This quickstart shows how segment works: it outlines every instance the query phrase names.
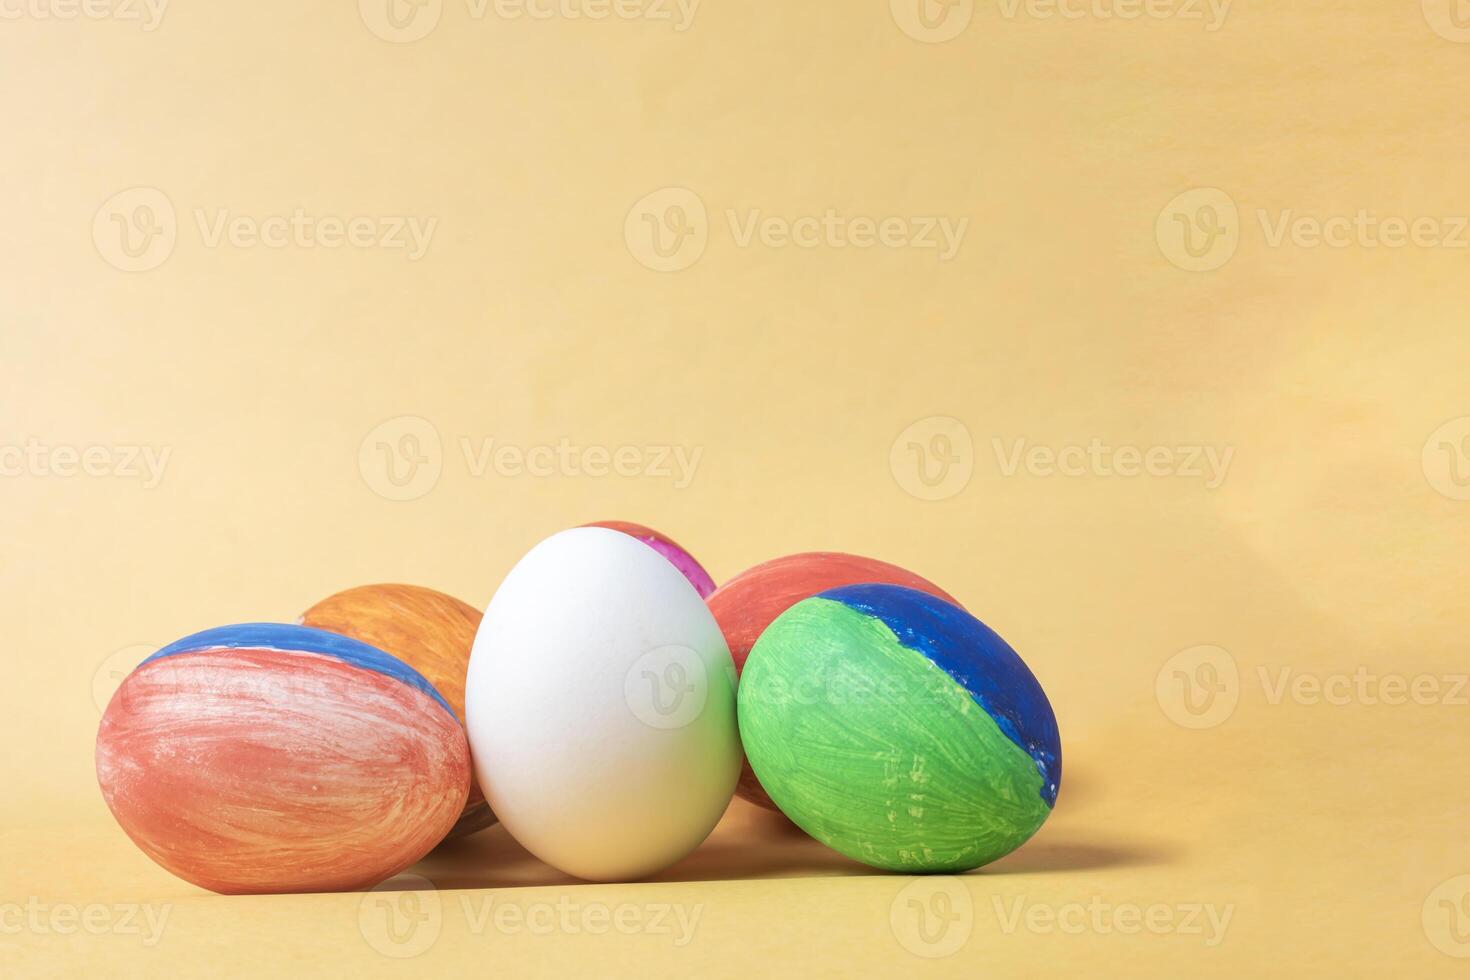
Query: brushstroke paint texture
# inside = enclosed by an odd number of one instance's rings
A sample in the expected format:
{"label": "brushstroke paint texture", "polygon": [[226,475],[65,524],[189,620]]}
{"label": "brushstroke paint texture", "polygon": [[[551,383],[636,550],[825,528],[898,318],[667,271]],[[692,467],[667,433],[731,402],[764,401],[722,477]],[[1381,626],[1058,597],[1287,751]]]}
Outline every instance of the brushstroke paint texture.
{"label": "brushstroke paint texture", "polygon": [[[724,584],[707,601],[724,635],[738,671],[742,670],[751,649],[764,630],[782,613],[801,600],[835,588],[862,583],[884,583],[918,589],[953,603],[954,599],[932,582],[897,566],[875,559],[842,553],[816,552],[785,556],[754,566]],[[748,764],[744,765],[737,795],[772,811],[777,809]]]}
{"label": "brushstroke paint texture", "polygon": [[[1023,665],[1024,681],[1007,646],[998,656],[992,632],[960,610],[938,617],[947,636],[913,641],[936,617],[935,598],[910,590],[882,585],[803,600],[778,618],[761,637],[748,660],[740,691],[739,720],[748,760],[783,812],[810,835],[851,858],[883,869],[908,872],[958,872],[988,864],[1023,844],[1051,814],[1049,773],[997,720],[1021,718],[1018,731],[1039,735],[1045,756],[1059,773],[1060,747],[1050,706]],[[922,646],[941,647],[974,678],[995,665],[996,679],[980,686],[995,707],[988,709]],[[1007,677],[1025,687],[1014,701]],[[897,619],[902,630],[891,629],[887,619]],[[859,607],[882,608],[883,617]]]}
{"label": "brushstroke paint texture", "polygon": [[925,655],[963,687],[992,718],[1005,735],[1032,758],[1043,777],[1042,797],[1049,807],[1055,805],[1061,774],[1059,736],[1053,711],[1037,679],[1013,649],[988,626],[958,607],[913,590],[860,584],[826,592],[821,596],[882,620],[902,644]]}
{"label": "brushstroke paint texture", "polygon": [[316,653],[336,658],[346,663],[381,673],[415,687],[427,694],[452,713],[452,707],[424,676],[403,662],[373,647],[345,636],[307,627],[257,623],[215,628],[197,633],[163,648],[144,661],[145,664],[171,656],[211,649],[258,649]]}
{"label": "brushstroke paint texture", "polygon": [[600,527],[618,531],[638,539],[656,551],[677,568],[694,587],[702,599],[707,598],[715,591],[716,586],[711,576],[687,550],[667,536],[658,531],[636,523],[617,521],[601,521],[583,526]]}
{"label": "brushstroke paint texture", "polygon": [[[464,690],[470,652],[482,617],[480,611],[453,597],[428,588],[409,585],[381,584],[345,589],[318,603],[301,616],[300,624],[350,637],[394,656],[422,674],[445,699],[463,726],[464,722]],[[464,837],[496,823],[496,819],[475,779],[463,814],[448,838]]]}
{"label": "brushstroke paint texture", "polygon": [[207,889],[228,894],[334,891],[371,887],[412,865],[442,840],[462,812],[469,788],[469,754],[464,732],[444,701],[421,676],[384,654],[350,639],[303,627],[255,625],[208,631],[160,651],[125,679],[103,716],[95,760],[104,798],[123,829],[148,856],[175,875]]}

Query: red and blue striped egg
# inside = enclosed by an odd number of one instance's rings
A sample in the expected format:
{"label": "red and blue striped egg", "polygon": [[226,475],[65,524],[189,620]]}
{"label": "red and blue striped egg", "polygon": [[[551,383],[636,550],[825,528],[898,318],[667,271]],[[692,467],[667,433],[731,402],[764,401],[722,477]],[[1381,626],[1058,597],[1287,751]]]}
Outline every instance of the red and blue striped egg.
{"label": "red and blue striped egg", "polygon": [[371,887],[412,865],[443,840],[461,814],[469,792],[471,766],[466,736],[446,701],[423,676],[395,657],[348,637],[300,626],[254,624],[210,629],[163,648],[125,679],[102,718],[96,749],[97,775],[105,800],[122,828],[152,860],[179,877],[215,892],[230,894],[338,891]]}

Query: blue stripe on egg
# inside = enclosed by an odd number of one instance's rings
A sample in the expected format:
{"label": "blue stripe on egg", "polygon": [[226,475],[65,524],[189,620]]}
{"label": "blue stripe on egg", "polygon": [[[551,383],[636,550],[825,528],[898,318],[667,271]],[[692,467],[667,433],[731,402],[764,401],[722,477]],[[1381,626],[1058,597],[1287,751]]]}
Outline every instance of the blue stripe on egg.
{"label": "blue stripe on egg", "polygon": [[867,584],[842,587],[820,595],[883,621],[905,647],[920,652],[963,687],[1011,741],[1032,757],[1043,776],[1041,795],[1049,806],[1055,805],[1061,774],[1060,742],[1054,714],[1038,681],[1016,652],[990,628],[961,608],[920,591],[892,585]]}
{"label": "blue stripe on egg", "polygon": [[332,657],[348,664],[388,676],[418,689],[431,697],[453,715],[453,710],[445,699],[424,676],[402,661],[376,648],[346,636],[310,627],[283,624],[253,623],[213,628],[186,637],[161,649],[142,663],[147,664],[167,657],[207,650],[248,648],[312,653]]}

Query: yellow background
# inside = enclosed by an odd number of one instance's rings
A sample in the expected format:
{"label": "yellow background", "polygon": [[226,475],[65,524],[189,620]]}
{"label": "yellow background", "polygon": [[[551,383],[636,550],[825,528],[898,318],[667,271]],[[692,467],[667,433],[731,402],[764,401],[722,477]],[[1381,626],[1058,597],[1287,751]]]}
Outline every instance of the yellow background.
{"label": "yellow background", "polygon": [[[1465,173],[1470,47],[1437,1],[1236,3],[1218,31],[1185,16],[1122,19],[1106,4],[1077,19],[986,3],[944,44],[905,33],[885,0],[760,4],[704,0],[687,31],[653,19],[483,16],[447,0],[431,33],[409,44],[377,37],[353,3],[174,3],[153,31],[123,19],[50,19],[30,0],[0,20],[0,166],[6,189],[0,253],[0,445],[169,449],[164,478],[59,476],[30,464],[0,479],[0,602],[7,652],[0,692],[0,906],[166,905],[168,927],[153,947],[116,924],[98,936],[29,926],[0,932],[6,975],[319,971],[367,978],[399,972],[752,976],[791,972],[1009,976],[1068,970],[1152,976],[1463,971],[1452,908],[1470,883],[1464,696],[1467,503],[1457,499],[1469,410],[1466,249],[1271,242],[1281,216],[1434,218],[1449,238],[1470,205]],[[414,907],[439,929],[415,960],[388,957],[363,895],[221,899],[171,878],[130,845],[103,807],[91,770],[99,688],[151,648],[219,623],[288,619],[333,590],[377,580],[429,584],[482,607],[517,556],[558,528],[607,517],[646,522],[682,541],[719,580],[782,552],[832,548],[884,557],[935,579],[1010,640],[1038,673],[1058,713],[1067,760],[1057,813],[1031,844],[988,870],[939,884],[868,873],[738,803],[702,850],[651,884],[574,886],[523,854],[497,830],[416,869],[438,887]],[[195,216],[292,214],[438,219],[427,254],[377,248],[208,246]],[[793,219],[831,211],[849,217],[970,219],[960,251],[741,243],[726,213]],[[460,440],[500,445],[675,446],[702,453],[694,478],[474,473]],[[462,905],[495,902],[700,908],[697,930],[682,947],[670,935],[475,930]],[[1235,451],[1225,479],[1007,471],[994,446],[1211,447]],[[706,207],[704,254],[676,272],[648,269],[637,204],[661,188],[686,188]],[[1235,204],[1236,253],[1210,272],[1182,269],[1169,202],[1214,187]],[[166,195],[177,242],[156,269],[122,272],[107,202],[139,186]],[[1441,696],[1425,705],[1271,697],[1281,673],[1437,679]],[[1225,716],[1198,730],[1177,723],[1175,656],[1203,645],[1225,650]],[[438,481],[414,500],[387,500],[375,441],[398,445],[408,416],[433,426]],[[972,474],[944,500],[919,500],[901,432],[933,448],[934,417],[949,417],[949,463]],[[1128,935],[1113,912],[1076,930],[1043,925],[1075,906],[1169,910],[1179,928]],[[951,955],[914,937],[903,916],[964,908]],[[1183,927],[1192,904],[1232,911],[1220,942]],[[1018,902],[1043,924],[1003,927]]]}

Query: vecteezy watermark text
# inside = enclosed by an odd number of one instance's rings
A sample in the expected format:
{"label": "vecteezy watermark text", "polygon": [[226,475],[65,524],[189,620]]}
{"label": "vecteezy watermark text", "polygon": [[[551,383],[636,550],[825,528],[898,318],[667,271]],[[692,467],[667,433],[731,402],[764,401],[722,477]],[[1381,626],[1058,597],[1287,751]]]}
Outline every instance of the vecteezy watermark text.
{"label": "vecteezy watermark text", "polygon": [[[438,217],[407,214],[365,214],[341,215],[315,212],[303,207],[260,214],[245,213],[226,208],[194,207],[191,221],[202,247],[212,250],[230,249],[373,250],[404,253],[409,261],[419,261],[428,252],[439,223]],[[133,187],[111,196],[95,213],[92,229],[94,244],[105,262],[124,272],[145,272],[161,266],[174,253],[180,234],[180,220],[171,198],[155,187]]]}
{"label": "vecteezy watermark text", "polygon": [[1017,438],[1008,444],[1000,438],[992,438],[992,445],[1000,471],[1006,477],[1014,476],[1023,470],[1030,475],[1040,477],[1059,475],[1064,477],[1135,478],[1143,476],[1202,480],[1207,489],[1217,489],[1224,481],[1234,457],[1235,447],[1195,445],[1112,446],[1095,437],[1087,443],[1058,446],[1032,445],[1026,438]]}
{"label": "vecteezy watermark text", "polygon": [[[1171,21],[1202,24],[1207,33],[1217,32],[1223,27],[1234,0],[998,0],[999,15],[1005,22],[1030,21],[1102,22]],[[932,45],[956,39],[970,27],[976,8],[975,0],[890,0],[890,10],[894,21],[905,34],[918,41]]]}
{"label": "vecteezy watermark text", "polygon": [[[692,485],[703,456],[703,447],[653,443],[610,445],[580,443],[564,436],[554,443],[522,444],[505,442],[493,437],[460,436],[457,441],[466,474],[477,480],[492,475],[508,479],[591,478],[650,479],[671,481],[674,489],[683,490]],[[383,422],[366,435],[359,449],[359,469],[368,487],[386,499],[402,501],[423,497],[436,486],[445,466],[445,445],[435,425],[418,416],[402,416]]]}
{"label": "vecteezy watermark text", "polygon": [[[476,23],[492,18],[501,21],[568,21],[572,22],[635,21],[658,25],[669,25],[675,33],[684,33],[692,27],[702,0],[465,0],[466,15]],[[443,15],[446,0],[358,0],[359,12],[364,24],[371,33],[383,40],[394,43],[410,43],[421,40],[435,31]]]}
{"label": "vecteezy watermark text", "polygon": [[464,896],[461,900],[470,932],[479,935],[491,928],[501,934],[568,935],[642,934],[667,936],[674,947],[683,948],[691,942],[705,908],[702,902],[691,906],[680,903],[624,903],[578,902],[563,894],[554,902],[509,902],[488,897],[475,902]]}
{"label": "vecteezy watermark text", "polygon": [[1009,935],[1022,931],[1038,934],[1094,935],[1138,935],[1143,933],[1198,937],[1206,948],[1216,947],[1224,940],[1235,911],[1235,905],[1195,902],[1153,903],[1116,902],[1094,895],[1085,902],[1033,903],[1022,897],[1007,900],[996,894],[990,899],[1002,933]]}
{"label": "vecteezy watermark text", "polygon": [[89,903],[45,902],[35,895],[23,902],[0,902],[0,935],[16,935],[20,934],[70,936],[81,934],[96,936],[113,935],[138,937],[144,947],[154,948],[162,938],[173,907],[169,904],[131,903]]}
{"label": "vecteezy watermark text", "polygon": [[[726,208],[723,213],[730,241],[739,249],[759,247],[774,250],[907,250],[934,253],[939,262],[950,262],[959,254],[970,224],[970,217],[937,215],[869,215],[829,207],[792,215],[771,214],[760,208]],[[665,187],[639,199],[625,217],[624,234],[628,250],[641,265],[659,272],[678,272],[693,266],[704,254],[712,232],[708,209],[700,196],[685,187]]]}
{"label": "vecteezy watermark text", "polygon": [[[1311,213],[1292,208],[1273,210],[1259,207],[1252,212],[1262,243],[1269,249],[1394,250],[1411,249],[1456,251],[1470,249],[1470,215],[1440,214],[1398,215],[1362,207],[1334,213]],[[1240,209],[1232,197],[1218,188],[1195,188],[1176,196],[1160,213],[1156,222],[1156,238],[1162,253],[1172,264],[1189,271],[1206,272],[1221,268],[1233,258],[1250,223],[1242,220]]]}
{"label": "vecteezy watermark text", "polygon": [[[460,895],[458,905],[465,928],[474,937],[492,932],[504,935],[561,936],[642,935],[664,937],[677,949],[691,944],[705,910],[704,903],[627,902],[611,903],[578,901],[565,894],[552,901],[510,901],[492,895],[476,899]],[[365,893],[359,905],[359,930],[369,945],[384,956],[400,959],[421,955],[436,943],[444,927],[444,900],[430,880],[416,875],[402,875]]]}
{"label": "vecteezy watermark text", "polygon": [[[1097,895],[1070,902],[1031,901],[1026,895],[1006,896],[991,894],[990,908],[998,934],[1010,937],[1018,933],[1109,936],[1165,935],[1194,938],[1210,949],[1224,942],[1235,912],[1235,905],[1204,902],[1120,901]],[[913,955],[933,960],[954,955],[967,944],[983,919],[965,879],[953,877],[922,877],[900,889],[890,905],[890,925],[897,942]]]}
{"label": "vecteezy watermark text", "polygon": [[607,20],[642,21],[670,24],[675,32],[683,33],[691,27],[703,0],[465,0],[471,19],[481,20],[491,15],[503,20],[570,20],[602,21]]}
{"label": "vecteezy watermark text", "polygon": [[606,477],[671,479],[675,489],[685,489],[692,483],[703,454],[703,447],[690,448],[680,445],[579,445],[564,437],[556,443],[525,446],[497,441],[493,438],[482,438],[477,441],[462,436],[459,442],[468,474],[479,479],[490,472],[505,478],[523,477],[546,478],[557,476],[602,478]]}
{"label": "vecteezy watermark text", "polygon": [[[998,437],[990,439],[997,472],[1008,479],[1024,473],[1032,477],[1120,479],[1152,478],[1199,481],[1208,491],[1219,488],[1227,477],[1235,455],[1235,447],[1186,443],[1143,445],[1115,445],[1096,436],[1085,443],[1035,444],[1023,436],[1011,439]],[[957,496],[970,482],[976,466],[975,442],[965,422],[950,416],[933,416],[913,422],[899,434],[889,449],[889,467],[898,485],[918,500],[937,501]]]}
{"label": "vecteezy watermark text", "polygon": [[244,249],[260,246],[274,249],[295,248],[406,250],[408,261],[417,261],[427,252],[438,224],[438,218],[400,215],[339,217],[331,215],[313,215],[298,207],[289,213],[262,216],[234,213],[227,209],[194,209],[193,216],[202,241],[206,248],[218,248],[223,245]]}
{"label": "vecteezy watermark text", "polygon": [[1251,693],[1244,679],[1254,676],[1261,700],[1272,708],[1289,702],[1299,706],[1340,708],[1354,706],[1375,708],[1430,707],[1470,707],[1470,674],[1451,672],[1383,672],[1363,664],[1349,670],[1307,671],[1290,664],[1259,665],[1253,674],[1243,674],[1234,656],[1220,646],[1204,645],[1181,650],[1166,662],[1155,677],[1157,703],[1168,718],[1186,729],[1208,729],[1218,727],[1231,717],[1245,694]]}
{"label": "vecteezy watermark text", "polygon": [[998,0],[1001,15],[1008,20],[1123,21],[1156,20],[1171,20],[1201,23],[1207,33],[1217,32],[1225,24],[1234,0]]}
{"label": "vecteezy watermark text", "polygon": [[37,478],[72,478],[77,476],[140,480],[144,489],[154,489],[162,481],[172,453],[172,446],[120,445],[49,445],[34,437],[21,444],[0,444],[0,478],[14,478],[26,476]]}
{"label": "vecteezy watermark text", "polygon": [[151,33],[158,28],[171,0],[0,0],[0,20],[18,21],[23,20],[69,22],[80,20],[137,23],[145,33]]}

